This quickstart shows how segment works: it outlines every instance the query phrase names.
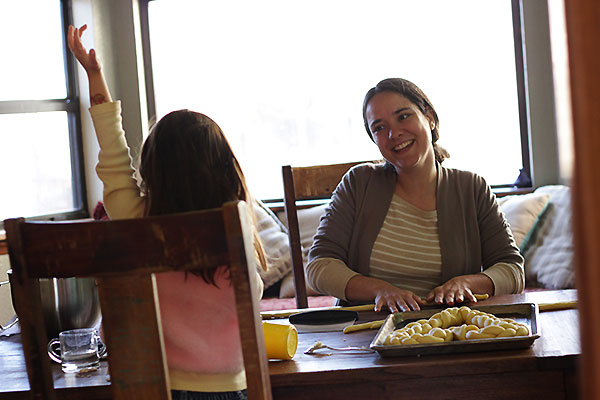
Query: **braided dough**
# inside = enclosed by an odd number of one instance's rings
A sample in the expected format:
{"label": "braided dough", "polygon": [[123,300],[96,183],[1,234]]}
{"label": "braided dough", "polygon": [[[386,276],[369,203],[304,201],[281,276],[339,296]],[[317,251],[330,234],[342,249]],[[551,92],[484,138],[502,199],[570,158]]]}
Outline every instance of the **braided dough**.
{"label": "braided dough", "polygon": [[459,308],[455,307],[446,309],[433,315],[428,319],[424,319],[409,323],[405,327],[395,330],[385,338],[384,345],[418,344],[425,343],[439,343],[460,340],[487,339],[530,335],[528,326],[508,318],[499,318],[490,314],[464,306]]}

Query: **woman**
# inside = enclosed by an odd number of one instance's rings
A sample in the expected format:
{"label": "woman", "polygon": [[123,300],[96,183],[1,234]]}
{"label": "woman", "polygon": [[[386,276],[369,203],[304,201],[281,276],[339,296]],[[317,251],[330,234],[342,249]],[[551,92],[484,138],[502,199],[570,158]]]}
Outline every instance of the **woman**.
{"label": "woman", "polygon": [[309,255],[307,274],[309,284],[319,291],[352,302],[374,302],[376,311],[386,306],[393,312],[419,309],[423,303],[422,296],[429,302],[452,304],[475,300],[474,294],[520,293],[524,286],[523,261],[508,225],[489,187],[481,177],[470,172],[444,168],[441,164],[449,154],[436,143],[439,137],[439,121],[436,111],[424,93],[415,84],[403,79],[396,78],[383,80],[366,94],[363,106],[363,116],[366,130],[386,161],[380,164],[364,164],[351,169],[340,182],[322,219]]}

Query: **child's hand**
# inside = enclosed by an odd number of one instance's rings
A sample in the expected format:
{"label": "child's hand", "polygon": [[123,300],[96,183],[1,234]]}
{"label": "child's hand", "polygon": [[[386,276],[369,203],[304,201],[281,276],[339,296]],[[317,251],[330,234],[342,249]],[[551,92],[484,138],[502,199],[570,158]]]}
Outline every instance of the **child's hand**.
{"label": "child's hand", "polygon": [[69,48],[73,54],[88,73],[93,72],[97,72],[101,70],[101,64],[96,54],[94,49],[92,49],[88,52],[83,45],[81,39],[83,32],[87,29],[87,25],[84,25],[79,29],[69,26],[67,39]]}

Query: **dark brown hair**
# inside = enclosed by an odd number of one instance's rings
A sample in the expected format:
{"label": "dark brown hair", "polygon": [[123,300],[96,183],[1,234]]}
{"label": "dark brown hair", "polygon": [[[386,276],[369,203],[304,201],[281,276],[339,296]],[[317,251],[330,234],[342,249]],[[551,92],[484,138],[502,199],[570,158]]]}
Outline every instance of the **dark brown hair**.
{"label": "dark brown hair", "polygon": [[[247,202],[252,216],[252,200],[246,185],[244,176],[237,160],[225,136],[219,126],[211,119],[205,115],[187,110],[180,110],[169,113],[153,126],[142,148],[139,172],[142,180],[142,192],[146,198],[145,215],[155,215],[176,213],[221,207],[226,201],[243,200]],[[192,271],[200,276],[208,283],[214,284],[215,269]],[[255,248],[261,264],[265,268],[264,251],[255,232]]]}
{"label": "dark brown hair", "polygon": [[389,78],[381,81],[374,87],[369,90],[365,96],[363,104],[363,118],[365,128],[370,137],[374,142],[374,139],[369,128],[366,116],[366,109],[369,102],[375,95],[384,92],[394,92],[399,94],[406,98],[418,107],[421,112],[426,116],[429,112],[434,119],[435,125],[431,132],[432,141],[435,157],[437,162],[441,163],[447,158],[449,158],[449,153],[443,148],[437,144],[439,137],[439,119],[434,107],[422,90],[413,83],[405,79],[399,78]]}

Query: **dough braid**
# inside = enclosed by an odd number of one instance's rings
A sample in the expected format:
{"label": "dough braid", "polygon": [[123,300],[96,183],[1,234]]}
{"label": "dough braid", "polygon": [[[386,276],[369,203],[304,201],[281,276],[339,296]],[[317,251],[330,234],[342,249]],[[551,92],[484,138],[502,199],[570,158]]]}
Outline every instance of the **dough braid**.
{"label": "dough braid", "polygon": [[432,343],[439,343],[457,340],[465,340],[525,336],[530,335],[528,326],[508,318],[499,318],[491,314],[464,306],[459,308],[455,307],[446,309],[433,315],[428,319],[424,319],[409,323],[405,327],[396,330],[385,337],[384,345]]}

